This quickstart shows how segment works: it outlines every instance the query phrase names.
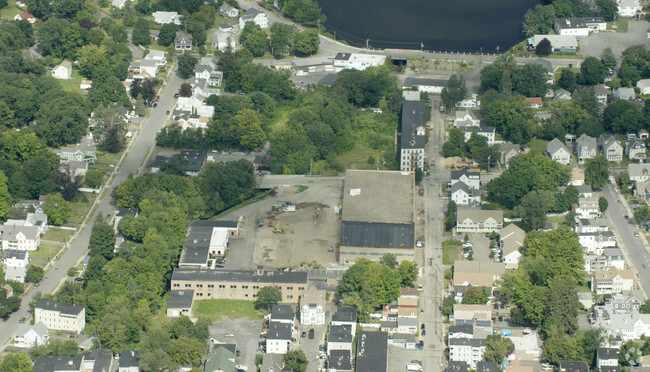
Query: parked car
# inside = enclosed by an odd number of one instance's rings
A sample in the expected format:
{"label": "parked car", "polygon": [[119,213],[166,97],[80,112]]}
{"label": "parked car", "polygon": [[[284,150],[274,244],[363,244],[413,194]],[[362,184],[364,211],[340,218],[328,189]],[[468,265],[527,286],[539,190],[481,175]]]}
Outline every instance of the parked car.
{"label": "parked car", "polygon": [[306,337],[306,333],[304,330],[301,334],[301,337],[304,337],[302,338]]}
{"label": "parked car", "polygon": [[310,339],[314,339],[314,334],[315,332],[313,328],[309,330],[308,338]]}

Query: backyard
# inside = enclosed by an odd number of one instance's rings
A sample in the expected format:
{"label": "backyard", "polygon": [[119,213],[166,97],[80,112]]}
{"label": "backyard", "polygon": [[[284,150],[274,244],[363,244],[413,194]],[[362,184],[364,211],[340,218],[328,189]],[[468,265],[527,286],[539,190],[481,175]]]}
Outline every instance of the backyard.
{"label": "backyard", "polygon": [[261,310],[256,310],[253,301],[220,299],[212,299],[208,300],[199,300],[195,301],[192,312],[195,318],[206,318],[212,322],[224,320],[225,318],[232,319],[240,318],[261,319],[268,312]]}

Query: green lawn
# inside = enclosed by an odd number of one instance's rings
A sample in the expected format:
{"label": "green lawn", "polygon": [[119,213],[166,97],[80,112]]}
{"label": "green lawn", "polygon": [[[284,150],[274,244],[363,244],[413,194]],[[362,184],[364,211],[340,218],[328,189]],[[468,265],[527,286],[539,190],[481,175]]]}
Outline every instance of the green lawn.
{"label": "green lawn", "polygon": [[0,9],[0,17],[4,20],[8,20],[13,21],[15,16],[19,14],[25,12],[19,8],[15,6],[9,6],[11,7],[6,7],[2,9]]}
{"label": "green lawn", "polygon": [[462,242],[457,240],[447,240],[442,242],[443,250],[443,264],[448,265],[453,265],[455,260],[459,259],[461,251]]}
{"label": "green lawn", "polygon": [[546,148],[548,141],[538,139],[536,140],[532,140],[530,143],[531,147],[531,151],[534,153],[543,154],[546,150]]}
{"label": "green lawn", "polygon": [[617,19],[616,21],[607,23],[607,30],[612,30],[618,33],[626,33],[628,32],[629,24],[629,20],[627,19]]}
{"label": "green lawn", "polygon": [[224,320],[225,318],[232,319],[239,318],[262,319],[267,313],[266,311],[256,310],[253,301],[239,300],[212,299],[208,300],[198,300],[194,302],[193,310],[192,312],[194,317],[203,317],[213,322]]}
{"label": "green lawn", "polygon": [[29,257],[30,261],[33,260],[46,262],[58,252],[62,247],[57,245],[51,244],[41,243],[36,251],[29,251]]}
{"label": "green lawn", "polygon": [[68,230],[67,235],[66,234],[66,230],[59,229],[52,227],[50,227],[46,233],[41,237],[41,240],[49,241],[53,241],[63,243],[65,243],[66,237],[67,236],[72,235]]}
{"label": "green lawn", "polygon": [[[90,200],[86,202],[80,201],[72,201],[68,204],[70,204],[70,211],[68,219],[66,221],[65,225],[69,226],[73,226],[81,224],[87,213],[92,204],[92,200]],[[69,236],[70,235],[74,234],[73,230],[68,232]]]}

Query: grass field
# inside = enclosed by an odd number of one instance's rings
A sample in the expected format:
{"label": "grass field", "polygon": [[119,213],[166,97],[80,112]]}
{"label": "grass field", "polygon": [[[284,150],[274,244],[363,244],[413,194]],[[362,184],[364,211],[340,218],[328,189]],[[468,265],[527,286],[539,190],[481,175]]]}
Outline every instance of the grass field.
{"label": "grass field", "polygon": [[[69,217],[64,225],[77,225],[81,223],[85,217],[89,209],[92,204],[92,201],[83,202],[81,201],[70,201],[70,212]],[[68,234],[71,235],[75,232],[69,231]]]}
{"label": "grass field", "polygon": [[224,320],[225,318],[232,319],[239,318],[262,319],[267,312],[254,309],[254,301],[238,300],[231,300],[212,299],[208,300],[196,300],[193,309],[193,315],[196,317],[203,317],[213,322]]}
{"label": "grass field", "polygon": [[447,240],[442,242],[443,250],[443,264],[448,265],[453,265],[455,260],[459,259],[460,255],[460,250],[463,243],[457,240]]}
{"label": "grass field", "polygon": [[616,21],[607,23],[607,30],[612,30],[616,32],[617,33],[627,33],[629,28],[629,20],[627,19],[617,19]]}
{"label": "grass field", "polygon": [[531,151],[535,153],[542,154],[546,151],[546,148],[548,141],[538,139],[536,140],[532,140],[530,143],[531,147]]}
{"label": "grass field", "polygon": [[[57,242],[64,243],[66,239],[66,231],[52,227],[50,227],[46,233],[41,237],[42,240],[49,241],[53,241]],[[67,235],[71,235],[70,231]]]}
{"label": "grass field", "polygon": [[11,7],[7,7],[0,9],[0,18],[4,20],[8,20],[10,21],[14,20],[14,17],[19,14],[24,12],[24,11],[15,6],[9,6]]}
{"label": "grass field", "polygon": [[62,246],[51,244],[41,243],[36,251],[29,251],[29,260],[42,261],[46,262],[58,252],[62,247]]}

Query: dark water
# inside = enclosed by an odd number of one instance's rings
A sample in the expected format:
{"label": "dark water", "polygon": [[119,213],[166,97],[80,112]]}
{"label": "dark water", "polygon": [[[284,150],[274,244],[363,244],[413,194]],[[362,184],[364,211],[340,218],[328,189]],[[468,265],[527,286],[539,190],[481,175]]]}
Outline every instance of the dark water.
{"label": "dark water", "polygon": [[494,52],[498,46],[502,52],[524,39],[521,29],[524,14],[527,9],[534,7],[538,0],[317,0],[327,18],[326,27],[330,33],[336,32],[337,39],[343,39],[352,45],[365,47],[367,38],[371,48],[391,48],[420,49],[423,42],[425,50],[450,51],[475,51]]}

